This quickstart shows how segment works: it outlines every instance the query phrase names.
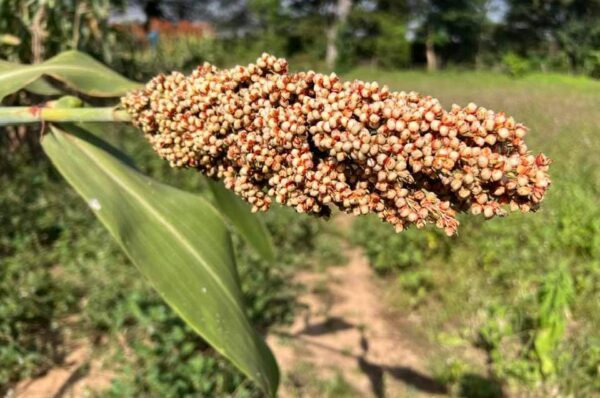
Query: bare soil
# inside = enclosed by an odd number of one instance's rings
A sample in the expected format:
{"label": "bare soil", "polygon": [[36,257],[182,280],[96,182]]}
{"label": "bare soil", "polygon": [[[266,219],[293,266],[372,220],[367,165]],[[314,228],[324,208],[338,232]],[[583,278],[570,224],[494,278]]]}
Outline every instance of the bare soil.
{"label": "bare soil", "polygon": [[22,380],[15,388],[10,396],[12,398],[79,398],[89,396],[92,392],[107,389],[110,385],[114,375],[112,371],[108,370],[100,360],[91,358],[91,346],[82,342],[78,345],[74,345],[63,366],[53,368],[43,375],[34,379]]}
{"label": "bare soil", "polygon": [[[447,394],[446,388],[435,381],[428,372],[425,358],[431,349],[424,335],[418,332],[419,326],[410,319],[405,319],[396,314],[391,314],[383,296],[385,291],[373,273],[364,254],[359,248],[345,247],[348,264],[328,268],[324,271],[304,271],[298,274],[295,280],[307,288],[299,299],[304,308],[298,315],[291,326],[271,333],[267,340],[278,360],[284,379],[280,392],[281,397],[313,397],[315,393],[310,384],[316,382],[307,378],[306,373],[312,373],[321,383],[341,376],[354,392],[346,395],[365,397],[433,397]],[[341,226],[347,227],[345,220],[340,220]]]}
{"label": "bare soil", "polygon": [[[433,348],[420,330],[418,321],[389,311],[382,281],[377,279],[360,249],[344,244],[344,253],[348,260],[346,264],[329,267],[324,270],[305,270],[297,273],[295,280],[306,288],[299,298],[303,310],[299,310],[292,325],[271,332],[267,340],[273,350],[282,371],[283,381],[280,391],[281,398],[323,396],[323,389],[315,390],[315,383],[327,384],[337,377],[345,381],[351,390],[343,396],[372,397],[439,397],[447,394],[446,388],[436,382],[428,371],[426,360]],[[90,345],[82,344],[74,346],[62,367],[52,369],[41,377],[20,382],[13,391],[12,398],[79,398],[109,387],[114,374],[105,368],[100,360],[92,358]],[[352,226],[346,217],[337,217],[335,223],[342,229],[348,229]]]}

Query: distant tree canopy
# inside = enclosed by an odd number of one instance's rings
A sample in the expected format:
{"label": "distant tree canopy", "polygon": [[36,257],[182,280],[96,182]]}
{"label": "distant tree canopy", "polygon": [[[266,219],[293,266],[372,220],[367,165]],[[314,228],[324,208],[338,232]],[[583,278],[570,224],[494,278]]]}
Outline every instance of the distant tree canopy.
{"label": "distant tree canopy", "polygon": [[[222,52],[235,56],[242,62],[249,58],[244,53],[267,51],[283,56],[309,60],[326,60],[339,71],[364,62],[386,68],[398,68],[426,64],[431,69],[453,65],[478,66],[496,66],[506,60],[519,63],[519,71],[530,68],[585,72],[593,76],[600,76],[600,0],[264,0],[102,0],[53,2],[17,0],[0,1],[0,56],[20,59],[26,62],[43,59],[67,48],[79,48],[109,61],[115,41],[112,35],[107,35],[109,10],[135,5],[142,9],[148,17],[176,20],[201,20],[211,22],[217,31]],[[503,10],[491,18],[494,7]]]}
{"label": "distant tree canopy", "polygon": [[[247,17],[242,21],[236,13],[230,13],[220,20],[224,31],[231,31],[231,26],[236,26],[238,32],[262,39],[268,50],[290,56],[301,53],[325,58],[328,42],[328,29],[337,22],[341,1],[351,2],[351,10],[337,26],[338,67],[350,66],[363,61],[390,68],[426,63],[433,69],[449,64],[468,65],[494,64],[499,62],[504,54],[513,53],[553,68],[575,71],[589,69],[590,60],[600,59],[600,0],[460,0],[454,1],[432,0],[230,0],[226,4]],[[492,20],[489,15],[495,6],[504,10],[503,17]],[[229,16],[236,24],[226,23]]]}
{"label": "distant tree canopy", "polygon": [[600,51],[600,0],[507,0],[508,10],[504,24],[498,28],[496,38],[502,43],[504,47],[526,57],[536,56],[549,57],[558,61],[562,56],[570,69],[582,68],[589,53]]}
{"label": "distant tree canopy", "polygon": [[473,63],[480,50],[483,27],[486,20],[485,0],[458,0],[454,1],[434,0],[412,0],[409,5],[416,25],[416,44],[424,44],[427,62],[430,69],[436,69],[443,60],[455,63]]}

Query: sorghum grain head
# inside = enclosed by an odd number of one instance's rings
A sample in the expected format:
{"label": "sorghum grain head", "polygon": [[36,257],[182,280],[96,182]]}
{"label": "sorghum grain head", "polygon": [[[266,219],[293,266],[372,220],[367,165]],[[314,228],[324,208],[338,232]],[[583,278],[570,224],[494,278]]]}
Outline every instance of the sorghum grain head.
{"label": "sorghum grain head", "polygon": [[431,222],[450,235],[456,232],[458,222],[455,217],[459,210],[490,217],[506,214],[506,208],[525,212],[537,209],[550,183],[548,172],[549,160],[542,154],[532,155],[523,140],[528,128],[501,113],[496,113],[471,103],[463,108],[454,104],[449,111],[444,110],[437,99],[412,92],[392,92],[385,86],[362,81],[342,82],[335,74],[325,75],[313,72],[288,73],[287,61],[264,53],[254,64],[221,70],[209,64],[200,65],[189,77],[176,72],[153,78],[144,89],[132,92],[122,99],[122,104],[145,134],[157,153],[173,166],[194,168],[213,178],[223,180],[226,186],[251,204],[254,211],[268,209],[273,200],[305,213],[328,216],[332,206],[351,214],[375,213],[399,232],[411,223],[420,228]]}

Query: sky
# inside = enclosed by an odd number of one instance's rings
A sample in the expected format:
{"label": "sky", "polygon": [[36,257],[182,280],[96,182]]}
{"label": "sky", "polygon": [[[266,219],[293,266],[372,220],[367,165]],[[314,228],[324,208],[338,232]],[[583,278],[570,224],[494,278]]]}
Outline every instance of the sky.
{"label": "sky", "polygon": [[145,14],[141,6],[137,4],[130,4],[124,12],[112,12],[109,18],[109,23],[139,22],[144,22],[146,18]]}
{"label": "sky", "polygon": [[508,10],[508,6],[504,0],[490,0],[489,5],[488,14],[488,18],[493,22],[497,23],[503,20]]}

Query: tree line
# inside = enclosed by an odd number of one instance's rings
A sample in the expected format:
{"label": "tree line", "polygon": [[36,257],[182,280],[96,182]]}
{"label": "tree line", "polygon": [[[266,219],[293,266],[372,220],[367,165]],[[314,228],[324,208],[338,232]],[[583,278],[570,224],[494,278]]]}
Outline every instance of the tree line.
{"label": "tree line", "polygon": [[424,65],[430,70],[453,65],[487,67],[502,63],[527,62],[530,68],[588,73],[600,78],[600,0],[371,0],[367,1],[347,0],[250,0],[247,6],[254,16],[248,20],[255,25],[251,31],[260,36],[277,40],[286,56],[312,48],[324,55],[330,66],[351,66],[357,63],[370,62],[389,68]]}
{"label": "tree line", "polygon": [[[286,57],[296,56],[325,61],[328,67],[340,70],[367,63],[385,68],[426,67],[430,70],[453,66],[485,68],[501,66],[511,73],[519,74],[532,70],[584,73],[600,79],[600,0],[282,0],[208,0],[200,2],[188,0],[91,0],[84,2],[60,2],[52,6],[45,2],[33,2],[22,0],[8,0],[0,3],[0,54],[4,57],[16,51],[20,59],[29,62],[63,49],[76,47],[107,60],[111,57],[109,45],[118,45],[118,40],[107,40],[109,11],[137,7],[149,17],[175,20],[190,19],[209,21],[216,27],[219,42],[255,51],[259,48]],[[15,50],[15,38],[20,45]]]}

